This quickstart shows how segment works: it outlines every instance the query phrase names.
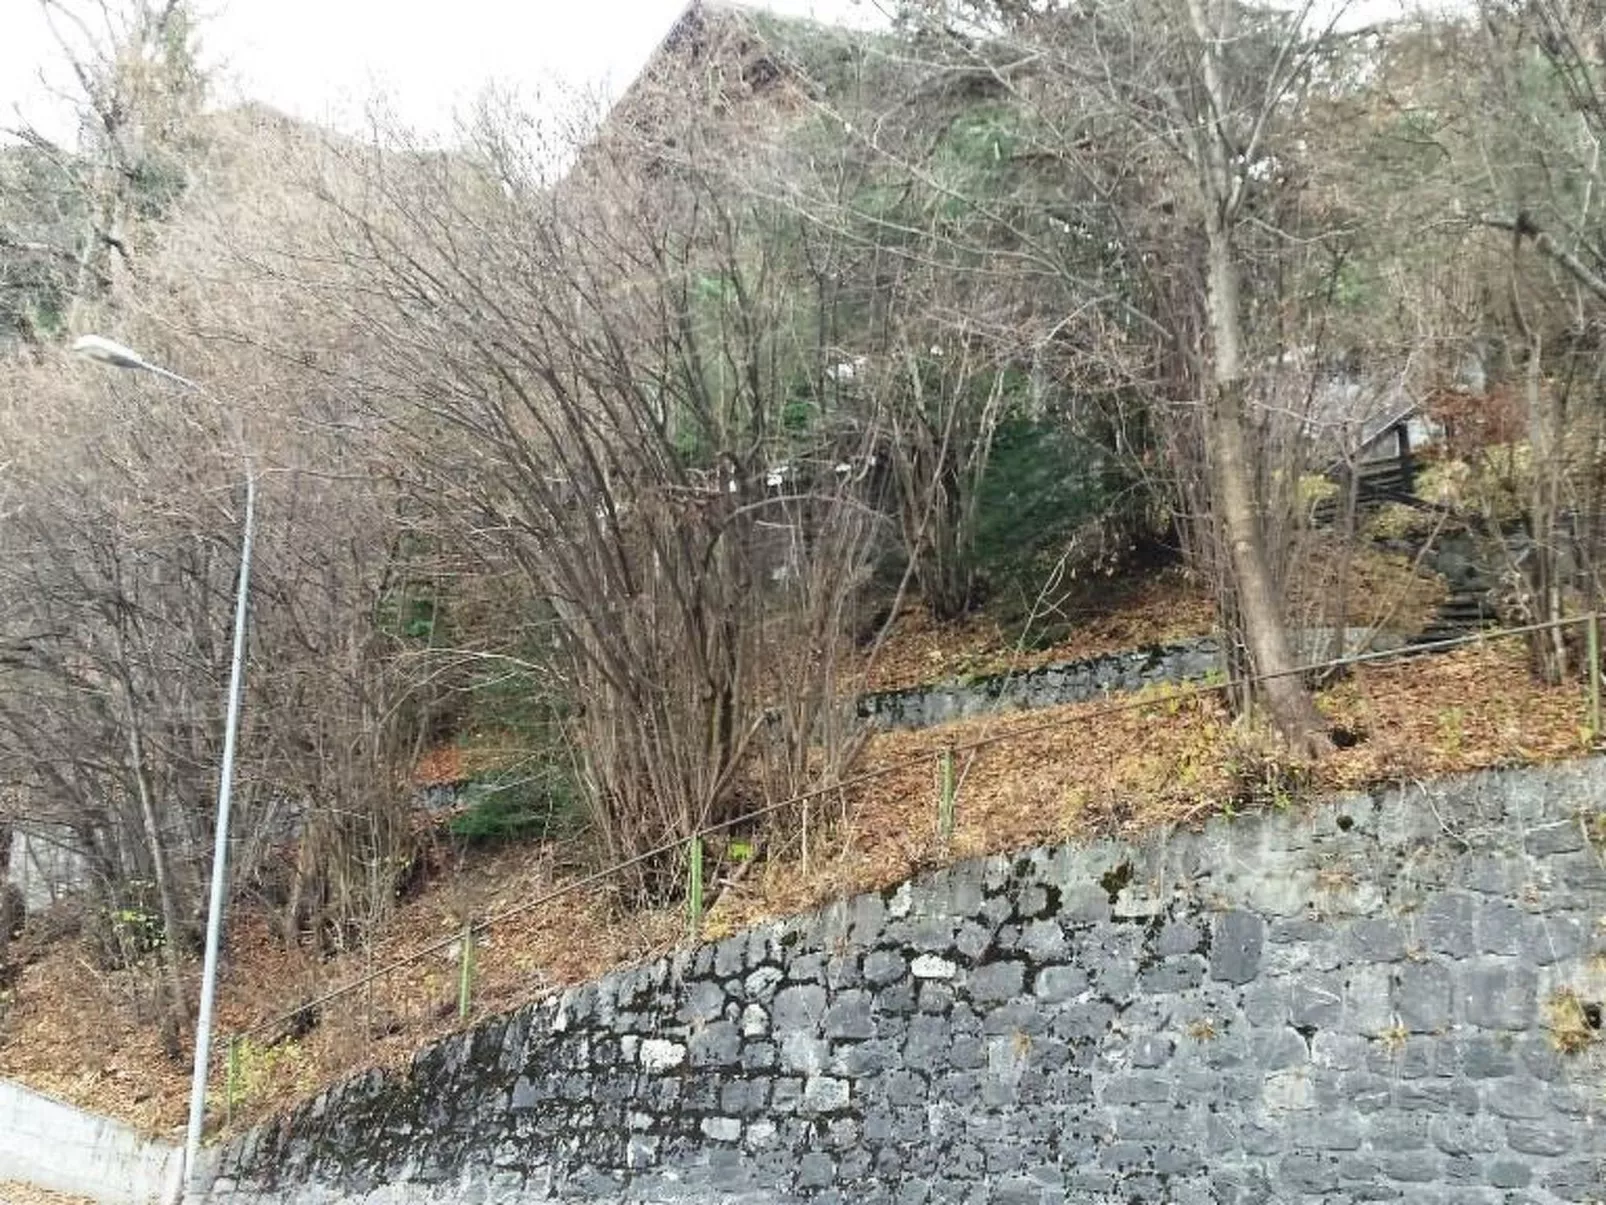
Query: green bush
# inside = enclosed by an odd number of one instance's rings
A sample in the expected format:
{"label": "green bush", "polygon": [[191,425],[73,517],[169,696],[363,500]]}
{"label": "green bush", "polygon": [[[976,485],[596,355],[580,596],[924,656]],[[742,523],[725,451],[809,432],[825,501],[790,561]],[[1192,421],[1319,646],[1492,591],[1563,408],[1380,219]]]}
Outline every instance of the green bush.
{"label": "green bush", "polygon": [[578,826],[580,811],[573,785],[551,768],[543,768],[535,774],[470,784],[465,790],[466,806],[448,821],[448,833],[468,845],[489,845],[544,840],[572,831]]}
{"label": "green bush", "polygon": [[135,878],[125,885],[123,896],[107,913],[106,919],[117,947],[128,959],[139,959],[162,948],[168,939],[154,881]]}
{"label": "green bush", "polygon": [[1053,422],[1014,417],[1000,425],[978,503],[975,552],[978,568],[991,594],[1005,603],[1034,599],[1063,553],[1072,548],[1074,536],[1083,544],[1092,525],[1101,524],[1112,540],[1124,547],[1126,538],[1147,534],[1153,526],[1152,495],[1129,480],[1091,441]]}

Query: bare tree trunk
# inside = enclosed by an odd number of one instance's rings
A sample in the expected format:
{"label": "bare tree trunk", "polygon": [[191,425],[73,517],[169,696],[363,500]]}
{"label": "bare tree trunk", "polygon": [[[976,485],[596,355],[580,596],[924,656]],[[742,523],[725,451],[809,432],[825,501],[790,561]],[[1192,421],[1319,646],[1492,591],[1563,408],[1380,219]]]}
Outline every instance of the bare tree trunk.
{"label": "bare tree trunk", "polygon": [[5,969],[12,929],[19,925],[25,914],[22,904],[21,893],[9,880],[9,860],[12,842],[12,829],[8,823],[0,820],[0,972]]}
{"label": "bare tree trunk", "polygon": [[150,852],[153,872],[163,916],[163,939],[160,956],[166,977],[168,1006],[162,1010],[162,1039],[169,1056],[176,1058],[180,1053],[179,1028],[189,1019],[178,959],[178,946],[181,930],[179,913],[148,775],[125,639],[119,630],[117,637],[118,655],[122,670],[121,688],[124,698],[130,768],[135,784],[143,830]]}
{"label": "bare tree trunk", "polygon": [[1245,405],[1240,269],[1232,233],[1246,194],[1246,169],[1256,150],[1264,109],[1242,152],[1235,155],[1227,126],[1234,109],[1223,72],[1222,47],[1233,31],[1230,3],[1190,0],[1189,9],[1198,43],[1199,81],[1203,88],[1207,120],[1202,123],[1196,142],[1207,239],[1207,317],[1212,342],[1211,387],[1205,410],[1205,424],[1219,540],[1226,546],[1242,639],[1249,655],[1251,678],[1245,698],[1263,701],[1274,723],[1300,755],[1314,756],[1331,749],[1320,715],[1300,675],[1288,636],[1284,608],[1275,588],[1262,506],[1257,504]]}
{"label": "bare tree trunk", "polygon": [[[1555,623],[1563,617],[1558,524],[1565,463],[1561,453],[1563,421],[1561,400],[1556,389],[1545,387],[1542,376],[1542,340],[1530,331],[1526,380],[1533,477],[1530,498],[1531,545],[1526,574],[1533,601],[1534,622]],[[1569,669],[1564,629],[1556,626],[1535,633],[1532,646],[1534,674],[1551,685],[1563,681]]]}
{"label": "bare tree trunk", "polygon": [[1238,272],[1227,227],[1217,210],[1207,217],[1209,288],[1207,304],[1213,347],[1212,386],[1206,412],[1206,426],[1220,537],[1226,548],[1233,577],[1238,613],[1253,678],[1246,696],[1263,700],[1276,726],[1302,755],[1316,755],[1330,748],[1320,716],[1297,670],[1282,605],[1275,590],[1266,547],[1264,518],[1254,496],[1253,473],[1244,410]]}

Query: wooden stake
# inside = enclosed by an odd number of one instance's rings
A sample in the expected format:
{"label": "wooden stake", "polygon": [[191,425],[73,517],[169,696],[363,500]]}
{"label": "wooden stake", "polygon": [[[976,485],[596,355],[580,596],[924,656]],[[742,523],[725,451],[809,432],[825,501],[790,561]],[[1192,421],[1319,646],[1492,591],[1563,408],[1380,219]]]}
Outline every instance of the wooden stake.
{"label": "wooden stake", "polygon": [[225,1103],[225,1111],[226,1125],[232,1125],[233,1108],[240,1090],[240,1041],[238,1036],[231,1036],[228,1044],[226,1070]]}

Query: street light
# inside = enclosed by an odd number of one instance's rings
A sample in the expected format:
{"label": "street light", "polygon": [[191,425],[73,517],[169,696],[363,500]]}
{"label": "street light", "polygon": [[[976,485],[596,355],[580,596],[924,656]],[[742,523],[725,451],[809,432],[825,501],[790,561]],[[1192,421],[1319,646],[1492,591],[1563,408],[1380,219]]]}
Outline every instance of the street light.
{"label": "street light", "polygon": [[[224,905],[230,807],[242,686],[249,576],[254,535],[255,473],[241,442],[246,471],[246,498],[240,566],[234,618],[233,649],[223,755],[216,807],[216,832],[190,1103],[182,1168],[183,1193],[186,1200],[199,1199],[198,1186],[195,1181],[204,1118],[219,945]],[[90,333],[77,339],[72,346],[73,353],[101,364],[127,370],[144,372],[171,381],[216,403],[212,394],[197,382],[152,363],[127,346]]]}

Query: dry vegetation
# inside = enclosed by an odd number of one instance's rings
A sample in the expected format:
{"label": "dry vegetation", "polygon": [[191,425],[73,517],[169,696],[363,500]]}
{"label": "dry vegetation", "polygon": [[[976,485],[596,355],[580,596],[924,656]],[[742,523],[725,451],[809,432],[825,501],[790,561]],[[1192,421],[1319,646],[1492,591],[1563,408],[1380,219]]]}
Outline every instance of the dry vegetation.
{"label": "dry vegetation", "polygon": [[[877,736],[842,795],[815,804],[807,864],[796,839],[723,891],[706,918],[709,937],[801,911],[850,892],[879,888],[946,861],[1038,843],[1197,824],[1218,813],[1294,806],[1325,792],[1459,771],[1561,759],[1587,751],[1580,687],[1535,684],[1522,644],[1496,639],[1448,655],[1369,665],[1322,691],[1320,705],[1328,720],[1361,738],[1308,770],[1287,760],[1274,737],[1232,719],[1211,690],[1159,689],[1113,701],[974,720],[939,729]],[[155,1032],[138,1018],[138,993],[123,976],[98,972],[71,940],[38,952],[18,984],[0,1071],[83,1106],[118,1115],[152,1133],[172,1132],[183,1120],[187,1081],[182,1069],[163,1059]],[[580,878],[555,845],[541,845],[476,856],[442,868],[433,886],[404,906],[370,953],[318,961],[275,940],[265,917],[238,918],[218,1013],[224,1033],[237,1032],[461,929],[466,920],[538,901]],[[456,1028],[457,948],[449,946],[320,1011],[318,1024],[295,1036],[271,1026],[241,1059],[245,1093],[233,1121],[243,1125],[363,1066],[403,1063],[421,1043]],[[663,953],[685,938],[685,920],[677,911],[630,912],[608,885],[568,891],[492,927],[477,944],[475,1016],[489,1015],[619,965]],[[961,749],[957,829],[946,847],[935,831],[935,758],[949,744]]]}
{"label": "dry vegetation", "polygon": [[1072,629],[1065,638],[1041,647],[1030,647],[1021,637],[1014,638],[996,618],[984,612],[950,623],[934,622],[926,608],[914,605],[899,615],[885,642],[864,668],[864,680],[870,690],[893,690],[933,681],[1014,671],[1121,651],[1145,644],[1168,643],[1209,633],[1215,621],[1214,604],[1202,582],[1181,570],[1148,576],[1089,597],[1064,599],[1054,611],[1057,618],[1071,621]]}
{"label": "dry vegetation", "polygon": [[[478,948],[477,1016],[685,941],[683,853],[694,833],[849,773],[843,785],[724,847],[706,934],[724,933],[963,856],[1301,804],[1327,791],[1584,752],[1576,647],[1506,642],[1358,670],[1305,696],[1286,626],[1422,629],[1444,592],[1413,565],[1311,529],[1300,482],[1407,392],[1458,391],[1462,362],[1527,383],[1530,481],[1501,491],[1534,538],[1511,573],[1516,614],[1552,618],[1606,607],[1606,389],[1579,284],[1606,303],[1596,237],[1583,275],[1526,235],[1594,226],[1541,198],[1596,197],[1606,113],[1524,90],[1536,45],[1558,80],[1594,78],[1556,14],[1403,29],[1383,48],[1305,37],[1285,14],[1240,37],[1200,25],[1206,6],[901,2],[917,42],[838,47],[812,68],[764,48],[761,22],[691,13],[676,44],[551,188],[551,149],[582,144],[491,106],[461,154],[439,154],[398,131],[370,147],[323,139],[257,113],[206,131],[186,4],[128,0],[130,20],[83,69],[85,129],[105,129],[61,226],[26,240],[68,265],[13,297],[18,353],[0,374],[0,654],[0,781],[23,788],[0,822],[47,824],[85,858],[97,898],[24,937],[0,1003],[0,1073],[165,1135],[183,1121],[197,923],[204,905],[239,525],[237,443],[211,402],[162,378],[67,370],[66,344],[90,327],[114,331],[201,382],[226,383],[264,487],[232,868],[238,882],[218,1025],[242,1033],[238,1127],[361,1065],[393,1064],[457,1024],[458,933],[508,909]],[[1198,635],[1227,628],[1283,737],[1232,715],[1218,691],[1186,688],[858,741],[841,703],[857,691],[1014,670]],[[539,751],[587,838],[468,854],[412,811],[406,784],[454,783],[505,767],[517,738],[475,710],[516,699],[569,743]],[[969,608],[991,588],[1078,575],[1098,582],[1040,602],[1026,632]],[[873,655],[853,645],[896,563],[912,602]],[[1399,159],[1398,98],[1476,119],[1409,135],[1433,164]],[[1110,581],[1123,551],[1179,542],[1191,571]],[[957,830],[936,834],[934,767],[941,749],[960,751]],[[1589,415],[1588,460],[1563,457],[1563,411]],[[996,44],[947,37],[950,7],[1000,32]],[[433,951],[328,1004],[318,997],[428,946]],[[988,532],[1030,536],[994,581]],[[35,205],[0,185],[0,218],[31,230]],[[635,856],[633,881],[591,883],[587,869]],[[1355,413],[1328,414],[1318,395],[1364,385]],[[1578,378],[1571,400],[1541,383]]]}
{"label": "dry vegetation", "polygon": [[8,1182],[0,1184],[0,1205],[91,1205],[91,1198],[74,1196],[53,1192],[24,1184]]}
{"label": "dry vegetation", "polygon": [[[934,621],[925,607],[911,606],[898,616],[883,644],[862,669],[869,690],[893,690],[941,680],[1029,670],[1043,666],[1201,636],[1213,631],[1218,615],[1206,582],[1187,570],[1175,568],[1111,581],[1097,581],[1069,592],[1047,610],[1047,617],[1071,630],[1062,638],[1046,644],[1033,638],[1043,624],[1009,628],[985,610],[949,624]],[[1291,622],[1322,622],[1340,589],[1352,600],[1348,627],[1376,627],[1407,634],[1423,630],[1446,593],[1441,577],[1421,571],[1409,559],[1370,547],[1355,548],[1347,557],[1334,539],[1312,539],[1300,575],[1289,594]]]}
{"label": "dry vegetation", "polygon": [[[835,832],[819,846],[832,852],[805,869],[796,858],[776,863],[752,886],[725,896],[712,917],[717,932],[803,909],[843,893],[886,885],[934,863],[1033,844],[1108,834],[1130,837],[1164,826],[1197,824],[1217,813],[1294,805],[1322,793],[1453,772],[1560,759],[1585,752],[1579,689],[1535,685],[1526,676],[1523,649],[1503,640],[1472,647],[1447,656],[1368,665],[1321,694],[1320,706],[1331,722],[1363,738],[1308,769],[1288,760],[1268,734],[1232,720],[1215,692],[1190,688],[1152,690],[1126,699],[965,722],[922,732],[884,734],[873,743],[865,765],[867,779],[849,793]],[[955,838],[946,850],[935,835],[935,759],[949,743],[960,749],[985,742],[985,748],[958,755],[961,779]]]}

